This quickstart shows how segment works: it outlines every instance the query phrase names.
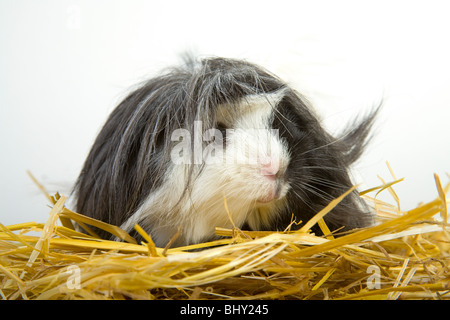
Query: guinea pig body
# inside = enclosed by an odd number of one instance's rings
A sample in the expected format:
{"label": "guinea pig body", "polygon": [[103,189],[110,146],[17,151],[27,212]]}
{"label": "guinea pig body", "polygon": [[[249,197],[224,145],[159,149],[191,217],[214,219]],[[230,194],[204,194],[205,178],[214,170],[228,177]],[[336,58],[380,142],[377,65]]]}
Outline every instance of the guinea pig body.
{"label": "guinea pig body", "polygon": [[[76,211],[118,226],[131,233],[136,223],[147,231],[158,246],[165,246],[181,227],[181,233],[173,244],[179,246],[215,239],[215,227],[238,227],[256,230],[284,230],[293,219],[305,222],[332,200],[353,186],[349,174],[349,166],[361,155],[377,111],[350,127],[338,138],[327,133],[302,97],[278,78],[259,67],[244,61],[220,58],[211,58],[174,69],[145,83],[127,96],[112,113],[99,134],[86,160],[75,187]],[[342,227],[346,230],[370,225],[373,217],[357,192],[352,192],[324,218],[331,230]],[[98,230],[101,237],[110,238],[109,234]]]}

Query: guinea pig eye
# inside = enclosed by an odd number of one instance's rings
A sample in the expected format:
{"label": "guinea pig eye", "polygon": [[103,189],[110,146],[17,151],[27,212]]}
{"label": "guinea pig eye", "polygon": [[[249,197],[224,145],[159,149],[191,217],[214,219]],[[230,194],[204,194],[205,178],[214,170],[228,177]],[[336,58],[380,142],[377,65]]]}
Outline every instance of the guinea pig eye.
{"label": "guinea pig eye", "polygon": [[212,141],[216,144],[221,145],[223,145],[226,140],[226,130],[227,130],[226,126],[219,122],[219,123],[216,124],[215,128],[212,128],[213,132],[208,134],[208,141]]}
{"label": "guinea pig eye", "polygon": [[222,135],[224,141],[226,137],[226,129],[227,129],[225,125],[219,122],[218,124],[217,122],[217,126],[216,129],[220,131]]}

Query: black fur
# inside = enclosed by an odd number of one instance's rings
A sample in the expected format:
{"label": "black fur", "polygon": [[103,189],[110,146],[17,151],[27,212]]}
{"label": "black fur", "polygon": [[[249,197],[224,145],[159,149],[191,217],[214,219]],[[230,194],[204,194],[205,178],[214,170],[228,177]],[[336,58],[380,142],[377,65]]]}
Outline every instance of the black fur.
{"label": "black fur", "polygon": [[[294,214],[296,221],[306,222],[335,198],[342,194],[353,186],[349,173],[349,168],[361,155],[368,141],[369,134],[379,107],[362,121],[349,126],[339,137],[333,137],[324,130],[319,122],[299,96],[291,90],[281,102],[278,109],[284,117],[276,117],[272,127],[279,129],[280,136],[288,140],[291,154],[291,161],[286,172],[286,178],[291,186],[287,196],[288,204],[277,222],[277,229],[281,230],[287,226]],[[325,221],[331,230],[339,229],[343,231],[367,226],[373,223],[373,217],[365,203],[359,196],[358,191],[354,191],[325,216]],[[320,230],[315,226],[314,231],[320,234]]]}

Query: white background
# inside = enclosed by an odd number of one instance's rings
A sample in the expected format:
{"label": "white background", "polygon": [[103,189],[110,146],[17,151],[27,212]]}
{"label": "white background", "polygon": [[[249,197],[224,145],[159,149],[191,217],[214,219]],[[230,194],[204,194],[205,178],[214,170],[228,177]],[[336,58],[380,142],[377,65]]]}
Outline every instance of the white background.
{"label": "white background", "polygon": [[67,196],[96,135],[109,114],[133,84],[155,74],[162,68],[178,62],[178,55],[183,51],[192,50],[203,56],[212,55],[246,59],[261,65],[282,77],[308,98],[322,116],[324,125],[336,132],[353,116],[366,112],[384,97],[385,105],[376,127],[376,136],[368,151],[355,167],[355,181],[368,188],[380,184],[377,174],[388,180],[392,180],[384,162],[389,161],[398,177],[406,180],[396,187],[404,209],[412,208],[420,202],[433,200],[437,195],[432,173],[437,172],[445,184],[448,180],[446,174],[450,169],[449,130],[450,108],[450,29],[449,8],[444,1],[250,1],[246,0],[208,1],[150,1],[0,0],[0,223],[7,224],[31,221],[45,222],[49,210],[46,200],[26,175],[27,168],[52,192],[59,190]]}

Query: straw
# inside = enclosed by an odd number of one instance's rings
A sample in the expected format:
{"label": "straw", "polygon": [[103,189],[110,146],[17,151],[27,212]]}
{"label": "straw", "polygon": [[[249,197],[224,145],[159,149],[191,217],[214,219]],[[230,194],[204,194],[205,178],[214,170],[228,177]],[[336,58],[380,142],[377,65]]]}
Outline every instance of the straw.
{"label": "straw", "polygon": [[[72,211],[66,207],[66,197],[56,194],[52,196],[46,194],[52,205],[47,221],[43,223],[29,222],[7,226],[0,224],[0,298],[6,299],[248,299],[450,299],[450,238],[447,217],[447,197],[450,186],[443,187],[440,178],[435,174],[436,198],[404,212],[394,187],[403,180],[393,176],[394,180],[359,193],[375,208],[377,223],[371,227],[353,231],[344,235],[331,234],[325,222],[326,214],[354,188],[334,200],[296,231],[279,232],[216,228],[219,240],[182,247],[157,248],[150,235],[138,225],[135,229],[145,239],[139,244],[128,234],[119,228]],[[95,233],[83,234],[73,228],[73,222],[106,230],[124,241],[111,241],[98,238]],[[376,197],[382,192],[388,192],[393,196],[394,204],[381,201]],[[316,222],[326,236],[317,236],[310,232]],[[226,213],[226,198],[223,206]]]}

